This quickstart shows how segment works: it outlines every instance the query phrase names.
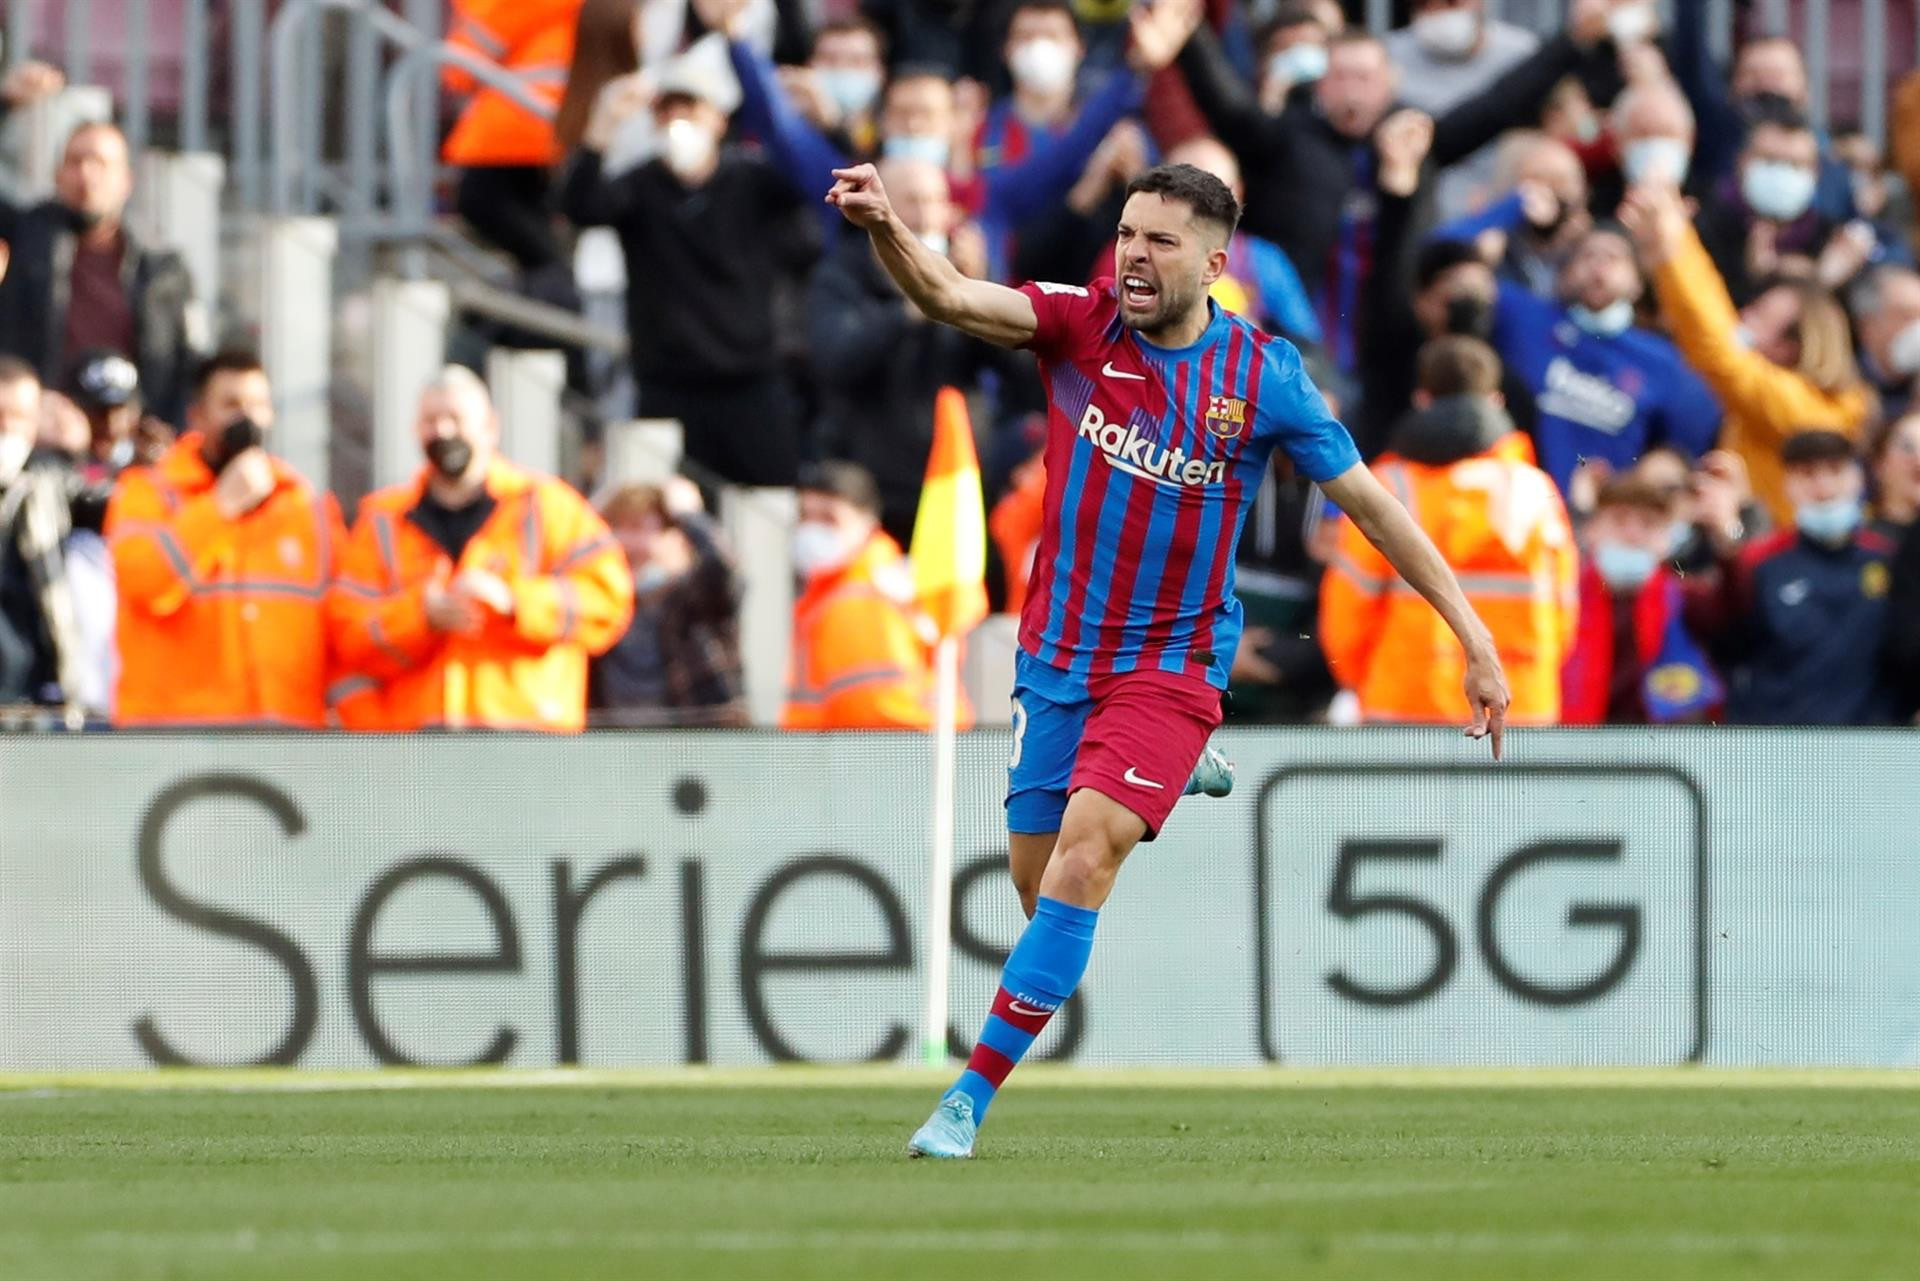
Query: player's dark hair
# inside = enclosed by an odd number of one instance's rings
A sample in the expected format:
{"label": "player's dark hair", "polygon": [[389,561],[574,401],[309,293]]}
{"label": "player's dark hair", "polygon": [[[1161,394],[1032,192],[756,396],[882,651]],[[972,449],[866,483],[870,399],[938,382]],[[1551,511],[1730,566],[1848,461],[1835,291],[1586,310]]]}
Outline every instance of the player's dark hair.
{"label": "player's dark hair", "polygon": [[1223,229],[1225,239],[1230,239],[1237,227],[1241,213],[1239,204],[1226,184],[1215,175],[1190,164],[1162,164],[1142,172],[1129,183],[1125,195],[1129,199],[1136,194],[1152,194],[1187,204],[1194,220],[1214,223]]}
{"label": "player's dark hair", "polygon": [[863,15],[856,14],[838,18],[822,23],[815,32],[809,52],[817,53],[820,44],[824,39],[834,36],[859,33],[872,37],[876,44],[881,62],[885,63],[889,53],[889,44],[885,31],[873,20]]}
{"label": "player's dark hair", "polygon": [[265,367],[257,354],[249,349],[234,347],[217,351],[200,362],[195,369],[191,385],[194,398],[197,399],[203,395],[212,379],[221,374],[265,372]]}
{"label": "player's dark hair", "polygon": [[1854,444],[1848,437],[1832,430],[1815,429],[1801,431],[1789,436],[1781,448],[1780,455],[1783,465],[1790,467],[1837,461],[1858,460]]}
{"label": "player's dark hair", "polygon": [[1416,358],[1416,386],[1436,399],[1462,395],[1484,396],[1500,390],[1502,370],[1501,363],[1491,346],[1478,338],[1462,335],[1447,335],[1429,341],[1420,348]]}
{"label": "player's dark hair", "polygon": [[841,500],[877,518],[881,511],[881,499],[877,484],[870,471],[857,463],[840,460],[827,460],[809,464],[801,469],[796,486],[798,492],[823,494]]}
{"label": "player's dark hair", "polygon": [[1484,259],[1473,243],[1463,240],[1437,240],[1423,247],[1415,260],[1415,291],[1425,291],[1447,271],[1464,264],[1484,264]]}
{"label": "player's dark hair", "polygon": [[0,385],[10,385],[25,381],[39,382],[39,375],[32,364],[15,356],[0,356]]}

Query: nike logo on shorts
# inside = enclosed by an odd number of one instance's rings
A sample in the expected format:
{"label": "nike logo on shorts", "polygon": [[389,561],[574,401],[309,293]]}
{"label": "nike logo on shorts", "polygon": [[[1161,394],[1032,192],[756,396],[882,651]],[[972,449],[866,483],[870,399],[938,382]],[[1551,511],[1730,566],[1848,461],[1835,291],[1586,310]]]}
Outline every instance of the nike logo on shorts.
{"label": "nike logo on shorts", "polygon": [[1146,375],[1127,372],[1116,369],[1110,360],[1103,367],[1102,372],[1106,377],[1123,380],[1146,381]]}
{"label": "nike logo on shorts", "polygon": [[1158,790],[1164,790],[1164,784],[1147,779],[1138,775],[1135,767],[1128,767],[1123,776],[1123,781],[1134,786]]}

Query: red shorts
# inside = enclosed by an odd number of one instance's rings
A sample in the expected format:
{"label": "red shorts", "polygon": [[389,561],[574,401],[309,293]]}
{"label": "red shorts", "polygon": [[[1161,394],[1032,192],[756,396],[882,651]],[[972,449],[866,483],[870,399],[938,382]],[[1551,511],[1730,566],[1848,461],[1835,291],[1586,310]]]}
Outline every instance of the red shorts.
{"label": "red shorts", "polygon": [[1211,733],[1221,724],[1221,691],[1202,680],[1155,670],[1080,679],[1038,664],[1022,653],[1015,690],[1015,752],[1010,771],[1009,824],[1013,832],[1057,832],[1068,795],[1090,787],[1135,813],[1147,826],[1147,840],[1157,834],[1178,801]]}

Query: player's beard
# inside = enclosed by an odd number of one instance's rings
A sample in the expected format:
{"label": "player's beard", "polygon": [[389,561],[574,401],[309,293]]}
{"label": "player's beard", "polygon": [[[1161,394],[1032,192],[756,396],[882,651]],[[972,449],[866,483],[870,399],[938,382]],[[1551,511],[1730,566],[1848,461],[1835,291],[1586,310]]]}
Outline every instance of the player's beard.
{"label": "player's beard", "polygon": [[1132,310],[1123,302],[1119,310],[1120,319],[1125,327],[1149,335],[1166,329],[1183,317],[1193,304],[1195,290],[1173,286],[1163,278],[1156,283],[1156,291],[1150,307],[1143,311]]}

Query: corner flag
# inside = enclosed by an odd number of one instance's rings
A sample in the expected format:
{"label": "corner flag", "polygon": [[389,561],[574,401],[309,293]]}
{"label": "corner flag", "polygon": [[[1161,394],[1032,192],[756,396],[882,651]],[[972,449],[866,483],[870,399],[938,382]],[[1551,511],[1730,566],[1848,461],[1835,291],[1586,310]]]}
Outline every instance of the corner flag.
{"label": "corner flag", "polygon": [[934,438],[911,539],[910,557],[919,608],[934,622],[942,638],[963,636],[987,616],[987,603],[984,582],[987,534],[979,464],[965,398],[959,390],[948,386],[939,392],[935,407]]}

